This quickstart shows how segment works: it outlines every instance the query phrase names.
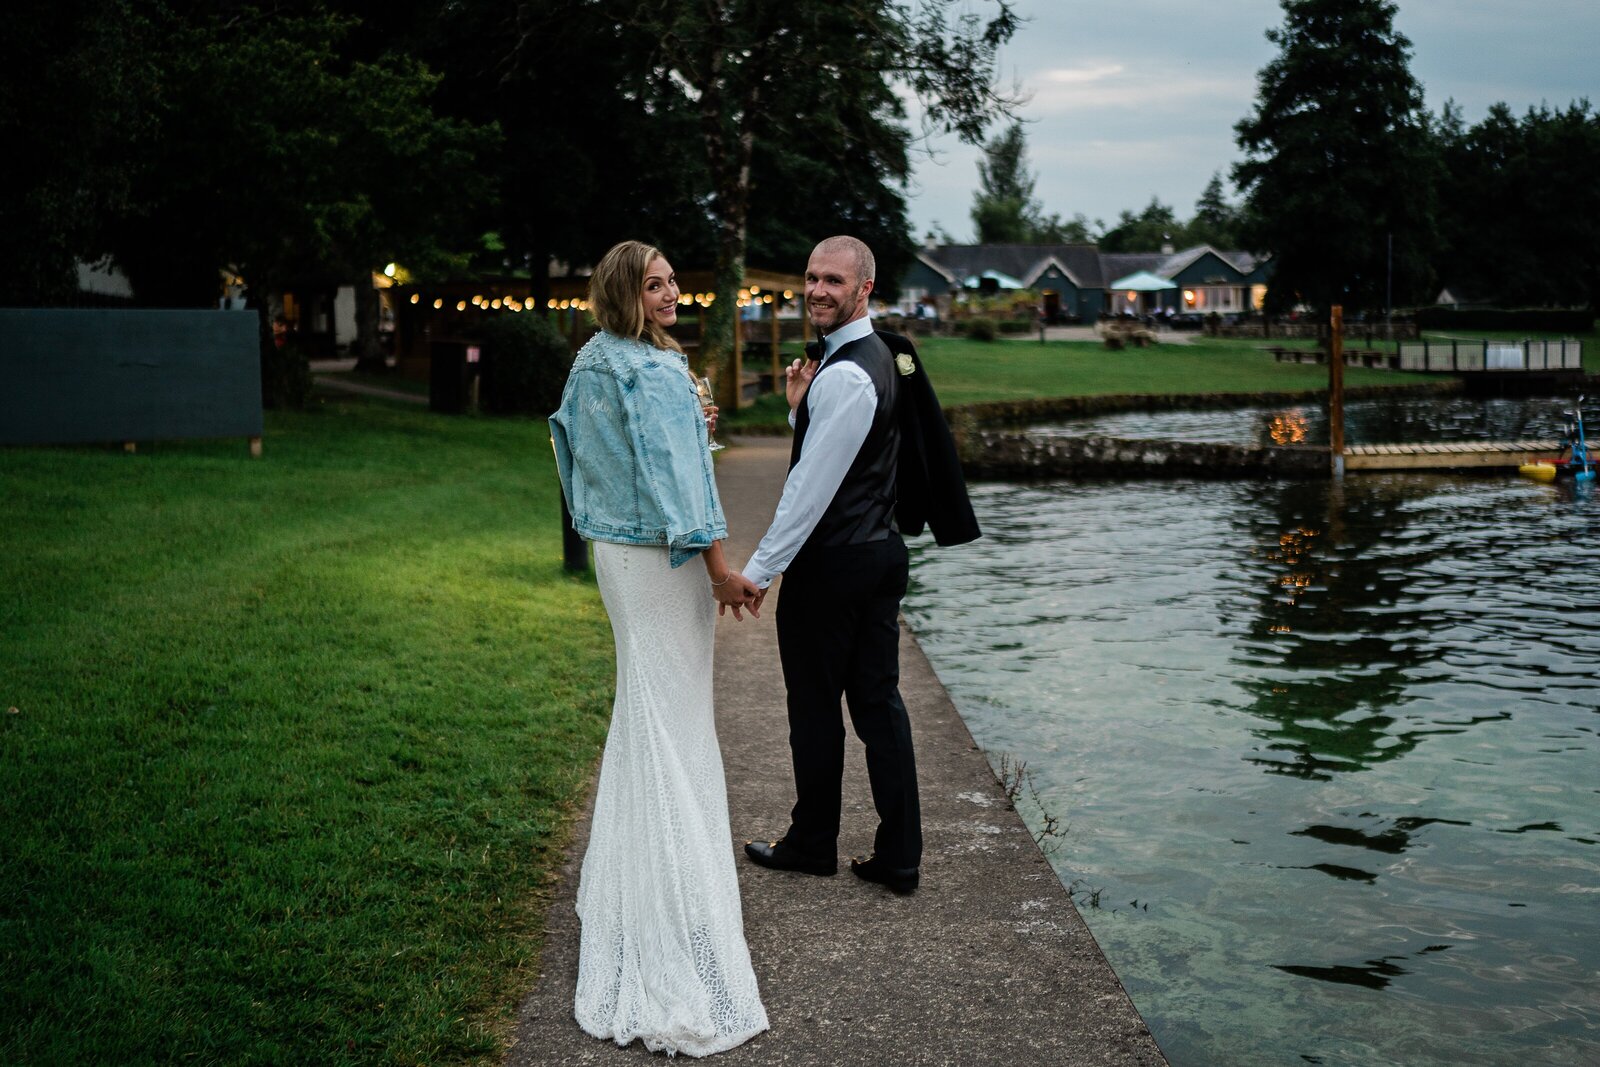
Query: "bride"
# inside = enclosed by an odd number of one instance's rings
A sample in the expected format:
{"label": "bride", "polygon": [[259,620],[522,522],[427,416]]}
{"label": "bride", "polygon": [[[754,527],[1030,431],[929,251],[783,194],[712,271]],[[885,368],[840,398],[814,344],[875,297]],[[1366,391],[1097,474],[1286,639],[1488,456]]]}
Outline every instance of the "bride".
{"label": "bride", "polygon": [[[575,1017],[586,1033],[624,1045],[639,1037],[649,1050],[703,1056],[732,1048],[768,1028],[743,932],[722,764],[713,721],[712,660],[714,619],[723,609],[758,611],[762,592],[724,561],[726,529],[708,450],[708,422],[682,350],[666,331],[676,322],[679,292],[671,267],[658,249],[630,240],[611,248],[593,272],[588,299],[601,331],[579,350],[557,411],[550,419],[560,474],[576,531],[594,542],[598,584],[612,624],[617,656],[616,698],[598,782],[592,828],[576,901],[582,928]],[[705,578],[684,565],[699,555]]]}

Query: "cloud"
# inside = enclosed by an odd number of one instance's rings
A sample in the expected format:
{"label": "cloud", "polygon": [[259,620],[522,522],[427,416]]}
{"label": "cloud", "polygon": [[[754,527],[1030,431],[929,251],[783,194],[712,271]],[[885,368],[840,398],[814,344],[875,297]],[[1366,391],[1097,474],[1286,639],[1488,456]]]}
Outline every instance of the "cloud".
{"label": "cloud", "polygon": [[1024,81],[1031,94],[1028,114],[1038,117],[1084,111],[1156,108],[1164,112],[1190,112],[1225,104],[1231,113],[1242,114],[1250,104],[1256,89],[1253,71],[1218,73],[1178,71],[1154,65],[1130,65],[1109,61],[1094,61],[1077,66],[1044,70]]}
{"label": "cloud", "polygon": [[1040,76],[1044,81],[1072,84],[1088,83],[1098,81],[1121,74],[1125,68],[1122,64],[1106,62],[1092,67],[1068,68],[1059,68],[1045,71]]}

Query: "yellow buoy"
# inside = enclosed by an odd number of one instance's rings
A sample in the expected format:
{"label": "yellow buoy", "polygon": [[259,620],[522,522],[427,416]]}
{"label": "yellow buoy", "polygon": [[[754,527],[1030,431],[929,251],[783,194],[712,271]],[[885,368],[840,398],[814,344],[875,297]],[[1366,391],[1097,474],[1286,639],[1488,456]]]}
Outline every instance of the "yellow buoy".
{"label": "yellow buoy", "polygon": [[1543,462],[1532,462],[1518,466],[1519,474],[1536,481],[1545,482],[1554,482],[1556,475],[1556,468],[1554,464]]}

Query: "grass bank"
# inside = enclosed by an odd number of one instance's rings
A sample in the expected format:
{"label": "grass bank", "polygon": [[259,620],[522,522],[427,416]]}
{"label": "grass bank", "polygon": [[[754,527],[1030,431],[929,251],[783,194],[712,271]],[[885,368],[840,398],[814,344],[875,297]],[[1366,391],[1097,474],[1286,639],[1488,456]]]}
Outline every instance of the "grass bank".
{"label": "grass bank", "polygon": [[441,417],[382,403],[331,400],[314,413],[269,416],[263,459],[251,461],[242,442],[163,444],[133,456],[97,449],[0,449],[0,589],[0,820],[0,952],[9,979],[0,1018],[0,1061],[46,1063],[406,1064],[495,1061],[518,998],[534,978],[542,889],[561,854],[567,817],[603,742],[613,671],[609,632],[593,583],[561,572],[558,490],[543,424]]}
{"label": "grass bank", "polygon": [[[1257,343],[1195,337],[1188,345],[1171,344],[1112,351],[1099,342],[1013,340],[982,342],[950,338],[920,338],[917,347],[944,405],[1054,397],[1124,394],[1250,393],[1326,389],[1328,371],[1324,365],[1279,363]],[[745,427],[786,425],[787,406],[780,398],[769,396],[726,420],[730,432]],[[1429,380],[1427,376],[1346,367],[1345,384],[1355,386],[1414,384]]]}

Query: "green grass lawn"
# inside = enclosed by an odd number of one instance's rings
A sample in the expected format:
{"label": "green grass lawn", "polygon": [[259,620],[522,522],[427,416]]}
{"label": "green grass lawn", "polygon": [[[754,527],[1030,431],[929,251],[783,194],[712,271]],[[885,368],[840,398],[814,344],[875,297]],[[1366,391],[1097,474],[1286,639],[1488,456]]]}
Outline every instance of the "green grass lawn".
{"label": "green grass lawn", "polygon": [[[1099,342],[1012,340],[981,342],[950,338],[927,338],[918,340],[918,349],[944,406],[1046,397],[1119,394],[1169,394],[1223,392],[1286,392],[1327,388],[1327,366],[1276,362],[1263,343],[1194,337],[1189,345],[1168,344],[1112,351]],[[786,423],[787,404],[771,394],[724,422],[731,433],[748,426],[774,426]],[[1430,380],[1428,376],[1346,367],[1344,380],[1348,386],[1413,384]]]}
{"label": "green grass lawn", "polygon": [[0,1020],[0,1063],[406,1064],[497,1061],[519,998],[533,982],[546,887],[605,733],[613,674],[610,634],[593,582],[561,571],[558,488],[543,422],[440,417],[381,402],[330,400],[312,413],[269,415],[263,459],[249,460],[243,441],[164,443],[131,455],[104,449],[0,449],[0,589],[0,820],[0,953],[8,980]]}

